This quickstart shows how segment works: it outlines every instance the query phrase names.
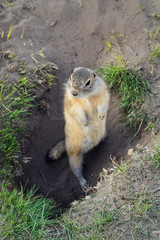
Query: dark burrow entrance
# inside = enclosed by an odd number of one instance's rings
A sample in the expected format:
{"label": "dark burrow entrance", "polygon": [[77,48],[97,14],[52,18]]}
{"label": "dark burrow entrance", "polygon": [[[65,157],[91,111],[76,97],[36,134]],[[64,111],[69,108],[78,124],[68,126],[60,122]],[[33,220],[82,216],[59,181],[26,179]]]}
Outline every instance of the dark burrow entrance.
{"label": "dark burrow entrance", "polygon": [[[68,161],[67,154],[64,154],[61,158],[54,162],[50,163],[46,161],[46,154],[52,146],[60,140],[64,138],[64,123],[62,107],[63,97],[61,98],[59,105],[57,100],[58,95],[58,85],[54,85],[52,90],[45,92],[41,101],[42,105],[48,104],[49,108],[46,110],[39,108],[33,111],[29,120],[28,133],[22,146],[23,150],[24,159],[26,158],[30,160],[26,165],[24,169],[24,174],[17,180],[29,188],[34,185],[38,188],[38,192],[53,198],[56,202],[56,203],[62,207],[67,207],[73,201],[81,198],[85,196],[78,181],[73,174],[70,168]],[[118,109],[118,100],[115,94],[111,92],[111,99],[107,123],[108,137],[106,141],[99,144],[99,145],[84,156],[83,174],[91,186],[95,186],[98,180],[103,168],[107,168],[111,166],[110,156],[115,156],[117,160],[121,160],[125,155],[130,147],[135,145],[135,143],[131,143],[128,128],[122,131],[123,125],[119,120],[120,118],[120,113]]]}

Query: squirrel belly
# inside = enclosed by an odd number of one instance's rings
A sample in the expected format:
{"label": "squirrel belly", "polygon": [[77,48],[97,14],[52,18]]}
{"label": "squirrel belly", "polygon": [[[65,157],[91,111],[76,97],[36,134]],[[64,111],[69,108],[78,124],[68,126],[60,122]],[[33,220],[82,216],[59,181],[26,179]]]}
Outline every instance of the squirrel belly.
{"label": "squirrel belly", "polygon": [[[98,144],[102,139],[106,137],[106,119],[107,115],[106,113],[103,119],[100,118],[99,113],[97,109],[97,104],[98,98],[97,100],[96,96],[86,99],[72,99],[70,102],[70,99],[65,99],[65,105],[66,103],[65,112],[65,117],[66,121],[65,128],[66,144],[66,148],[71,148],[75,149],[79,147],[80,151],[84,153],[88,151]],[[81,121],[82,113],[83,111],[85,115],[87,120],[86,124],[82,119]],[[74,114],[76,114],[76,117],[74,117]]]}

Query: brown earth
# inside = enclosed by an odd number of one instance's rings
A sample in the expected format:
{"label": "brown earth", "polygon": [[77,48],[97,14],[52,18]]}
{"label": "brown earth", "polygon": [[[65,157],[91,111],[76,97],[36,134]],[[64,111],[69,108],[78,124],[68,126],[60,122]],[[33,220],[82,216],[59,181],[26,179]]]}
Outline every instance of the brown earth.
{"label": "brown earth", "polygon": [[[19,77],[17,73],[9,70],[12,64],[3,58],[6,51],[12,52],[20,59],[25,59],[31,66],[35,64],[33,57],[39,61],[48,62],[52,62],[58,65],[59,69],[56,73],[56,85],[51,89],[41,87],[37,93],[39,102],[47,104],[49,110],[45,111],[38,108],[34,109],[29,119],[28,130],[27,135],[22,146],[23,155],[29,158],[30,162],[26,166],[23,174],[20,178],[23,184],[30,186],[35,185],[39,187],[39,192],[52,197],[60,204],[66,206],[74,200],[84,196],[84,194],[77,180],[72,173],[69,166],[67,156],[63,155],[57,162],[49,163],[46,160],[46,155],[48,151],[53,145],[64,137],[63,98],[63,84],[67,79],[75,67],[83,66],[94,69],[108,63],[114,62],[118,59],[113,55],[113,51],[106,51],[106,46],[105,41],[111,41],[114,49],[117,56],[122,56],[132,65],[142,65],[142,60],[144,69],[152,74],[151,81],[154,85],[154,80],[160,73],[157,64],[150,63],[147,59],[150,52],[150,47],[148,46],[149,36],[144,29],[155,30],[154,23],[160,21],[149,15],[160,11],[160,4],[159,0],[146,1],[130,0],[126,1],[122,0],[90,0],[86,1],[76,0],[45,1],[39,0],[10,0],[8,6],[7,2],[2,0],[0,4],[0,33],[4,31],[4,37],[0,39],[0,45],[1,57],[0,61],[1,72],[1,76],[8,74],[9,81],[14,82]],[[90,152],[84,156],[84,174],[90,185],[95,185],[103,168],[108,168],[111,164],[110,156],[114,156],[118,159],[124,158],[129,148],[134,148],[140,140],[145,145],[149,140],[145,132],[138,133],[138,136],[131,141],[131,135],[128,129],[122,131],[123,125],[120,121],[120,113],[118,109],[118,98],[114,92],[112,92],[108,119],[107,123],[108,135],[108,139]],[[153,115],[159,114],[159,97],[150,107]],[[42,59],[36,54],[44,48],[45,58]],[[6,37],[12,23],[13,25],[11,36],[7,41]],[[110,36],[115,34],[115,39]]]}

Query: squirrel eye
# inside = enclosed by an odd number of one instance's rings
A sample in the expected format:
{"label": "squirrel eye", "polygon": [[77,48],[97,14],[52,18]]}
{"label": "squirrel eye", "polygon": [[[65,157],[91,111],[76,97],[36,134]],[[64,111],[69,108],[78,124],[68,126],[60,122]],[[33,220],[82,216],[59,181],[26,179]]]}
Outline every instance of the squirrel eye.
{"label": "squirrel eye", "polygon": [[93,73],[94,78],[97,76],[96,73]]}
{"label": "squirrel eye", "polygon": [[90,80],[88,80],[85,85],[88,86],[90,85]]}

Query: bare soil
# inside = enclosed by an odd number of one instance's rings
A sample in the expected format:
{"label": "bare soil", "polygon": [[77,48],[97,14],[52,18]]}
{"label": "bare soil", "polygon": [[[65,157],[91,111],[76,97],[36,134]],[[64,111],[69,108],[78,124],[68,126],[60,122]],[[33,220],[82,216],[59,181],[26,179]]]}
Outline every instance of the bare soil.
{"label": "bare soil", "polygon": [[[47,1],[39,0],[13,0],[8,1],[11,5],[2,0],[0,4],[0,33],[4,31],[4,37],[0,39],[0,47],[1,55],[0,64],[2,77],[7,74],[9,81],[13,82],[19,77],[16,71],[10,71],[16,62],[8,62],[4,57],[4,53],[7,51],[13,52],[19,59],[25,59],[31,67],[35,65],[33,57],[40,62],[52,62],[58,65],[59,69],[56,73],[57,78],[54,85],[51,89],[46,87],[39,87],[37,102],[42,108],[35,107],[29,119],[27,134],[22,145],[23,156],[31,160],[25,165],[24,174],[17,179],[24,185],[30,186],[35,185],[39,188],[39,192],[54,198],[57,203],[65,207],[69,205],[73,200],[81,198],[84,194],[77,180],[71,171],[68,162],[67,155],[63,155],[58,161],[51,163],[46,162],[46,154],[52,146],[64,137],[63,96],[63,85],[75,67],[82,66],[95,69],[107,63],[111,63],[116,61],[115,56],[111,51],[106,51],[106,46],[105,41],[112,41],[113,47],[117,50],[116,54],[125,56],[130,65],[142,64],[146,71],[152,74],[150,81],[154,83],[153,79],[160,75],[160,71],[157,64],[150,63],[146,59],[149,57],[150,49],[148,45],[149,37],[144,28],[150,31],[154,26],[154,22],[160,20],[152,17],[148,14],[160,11],[160,4],[159,0],[152,0],[148,1],[144,0],[130,0],[126,1],[122,0],[91,0],[85,1],[73,0]],[[132,141],[132,136],[128,129],[123,130],[124,124],[120,122],[120,113],[118,109],[119,97],[112,91],[107,124],[108,134],[108,141],[104,142],[84,156],[84,176],[92,186],[96,185],[100,174],[103,168],[107,169],[112,163],[109,156],[114,156],[117,160],[125,157],[129,148],[135,148],[138,142],[143,142],[143,146],[151,140],[142,130]],[[153,115],[159,115],[159,97],[150,107]],[[8,40],[6,39],[11,24],[13,24],[11,36]],[[37,55],[44,48],[44,59]],[[116,37],[111,39],[113,32]],[[42,107],[47,105],[47,110]]]}

